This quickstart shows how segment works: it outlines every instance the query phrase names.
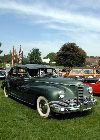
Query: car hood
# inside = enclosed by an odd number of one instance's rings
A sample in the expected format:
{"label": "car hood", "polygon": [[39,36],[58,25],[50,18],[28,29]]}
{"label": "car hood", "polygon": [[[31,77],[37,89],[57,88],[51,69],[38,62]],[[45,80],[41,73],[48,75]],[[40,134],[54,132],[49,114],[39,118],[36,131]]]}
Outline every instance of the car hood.
{"label": "car hood", "polygon": [[77,86],[82,84],[82,82],[77,80],[64,78],[63,77],[59,77],[55,78],[52,77],[48,78],[50,77],[41,78],[43,77],[40,77],[36,78],[31,78],[32,81],[36,80],[34,81],[39,82],[47,83],[58,84],[64,84],[68,85],[66,84],[71,85],[76,85]]}

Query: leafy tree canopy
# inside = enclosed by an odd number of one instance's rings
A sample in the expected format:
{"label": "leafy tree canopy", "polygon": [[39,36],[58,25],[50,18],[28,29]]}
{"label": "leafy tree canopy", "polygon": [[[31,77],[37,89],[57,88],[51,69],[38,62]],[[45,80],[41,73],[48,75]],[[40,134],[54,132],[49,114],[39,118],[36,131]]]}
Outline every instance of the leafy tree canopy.
{"label": "leafy tree canopy", "polygon": [[[2,55],[2,62],[8,62],[6,63],[12,62],[12,54],[11,49],[9,53],[10,54],[5,55],[5,53],[3,57]],[[14,63],[17,63],[18,61],[18,55],[15,49],[14,52],[15,56]]]}
{"label": "leafy tree canopy", "polygon": [[99,58],[98,64],[100,67],[100,60]]}
{"label": "leafy tree canopy", "polygon": [[[4,51],[0,50],[0,54]],[[0,48],[2,44],[0,41]]]}
{"label": "leafy tree canopy", "polygon": [[0,41],[0,48],[2,44]]}
{"label": "leafy tree canopy", "polygon": [[86,62],[86,65],[92,65],[92,63],[90,62]]}
{"label": "leafy tree canopy", "polygon": [[95,58],[95,56],[90,56],[90,58]]}
{"label": "leafy tree canopy", "polygon": [[40,53],[39,49],[35,48],[33,48],[31,52],[31,49],[29,54],[28,52],[28,58],[30,62],[31,63],[38,64],[42,62],[41,57],[41,51]]}
{"label": "leafy tree canopy", "polygon": [[50,62],[54,62],[55,61],[56,53],[52,52],[48,54],[46,55],[48,56],[44,57],[44,59],[48,59],[49,57],[50,61]]}
{"label": "leafy tree canopy", "polygon": [[77,46],[76,45],[75,43],[65,43],[60,49],[57,53],[57,55],[55,59],[57,65],[60,65],[66,67],[82,66],[85,64],[86,58],[86,52]]}

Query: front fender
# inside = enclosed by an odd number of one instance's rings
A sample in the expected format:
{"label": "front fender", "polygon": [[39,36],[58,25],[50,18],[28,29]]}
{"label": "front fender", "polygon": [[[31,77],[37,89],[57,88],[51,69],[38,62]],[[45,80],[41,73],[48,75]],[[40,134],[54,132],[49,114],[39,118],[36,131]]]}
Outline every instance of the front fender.
{"label": "front fender", "polygon": [[[67,85],[68,86],[60,85],[42,85],[40,86],[41,85],[33,87],[33,90],[35,90],[35,96],[41,95],[45,97],[48,101],[56,101],[65,100],[73,98],[77,98],[78,96],[78,90],[77,86],[73,86]],[[60,91],[64,91],[65,93],[65,97],[61,99],[60,97],[59,99],[59,93]]]}
{"label": "front fender", "polygon": [[53,86],[36,86],[34,87],[36,96],[41,95],[45,97],[48,101],[58,101],[59,99],[59,91],[60,91],[62,90],[58,88]]}

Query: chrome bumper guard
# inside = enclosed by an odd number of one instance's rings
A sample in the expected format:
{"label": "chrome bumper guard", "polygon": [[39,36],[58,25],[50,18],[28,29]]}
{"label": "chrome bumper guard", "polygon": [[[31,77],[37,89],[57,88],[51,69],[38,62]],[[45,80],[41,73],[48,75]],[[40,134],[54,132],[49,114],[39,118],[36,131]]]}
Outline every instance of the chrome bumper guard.
{"label": "chrome bumper guard", "polygon": [[64,113],[75,112],[80,111],[80,112],[92,109],[94,105],[98,104],[97,103],[97,99],[93,98],[93,101],[90,101],[84,102],[77,106],[69,106],[61,105],[60,106],[59,101],[53,101],[49,103],[50,107],[53,112],[60,113]]}

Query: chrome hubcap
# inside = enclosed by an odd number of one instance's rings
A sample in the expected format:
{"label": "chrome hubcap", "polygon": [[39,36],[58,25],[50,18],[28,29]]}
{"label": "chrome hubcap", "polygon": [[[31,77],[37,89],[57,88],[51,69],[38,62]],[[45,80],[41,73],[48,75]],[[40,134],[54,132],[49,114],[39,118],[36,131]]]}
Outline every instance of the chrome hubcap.
{"label": "chrome hubcap", "polygon": [[40,109],[43,114],[46,114],[47,112],[47,103],[43,100],[41,100],[39,104]]}

